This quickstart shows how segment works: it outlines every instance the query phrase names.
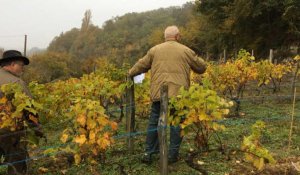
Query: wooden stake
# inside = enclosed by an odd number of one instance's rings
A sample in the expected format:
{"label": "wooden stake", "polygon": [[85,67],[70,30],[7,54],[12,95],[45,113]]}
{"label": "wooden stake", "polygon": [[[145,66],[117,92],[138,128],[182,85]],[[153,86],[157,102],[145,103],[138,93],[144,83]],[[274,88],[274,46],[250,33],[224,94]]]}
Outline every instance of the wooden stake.
{"label": "wooden stake", "polygon": [[270,49],[269,60],[271,64],[273,60],[273,49]]}
{"label": "wooden stake", "polygon": [[298,60],[295,71],[293,76],[292,87],[291,92],[292,90],[291,95],[293,97],[294,90],[296,86],[297,76],[298,78],[298,72],[300,67],[300,63]]}
{"label": "wooden stake", "polygon": [[209,54],[207,50],[206,55],[206,61],[209,61]]}
{"label": "wooden stake", "polygon": [[158,127],[159,138],[160,148],[160,171],[161,175],[167,175],[168,173],[168,154],[167,135],[167,124],[168,106],[168,86],[164,84],[161,88],[161,96],[160,111],[160,115]]}
{"label": "wooden stake", "polygon": [[126,96],[126,130],[129,135],[128,139],[127,140],[128,150],[130,154],[133,154],[134,148],[134,140],[131,134],[134,132],[135,124],[135,109],[134,92],[134,88],[133,79],[129,77],[128,76],[127,81],[128,81],[133,84],[127,89]]}

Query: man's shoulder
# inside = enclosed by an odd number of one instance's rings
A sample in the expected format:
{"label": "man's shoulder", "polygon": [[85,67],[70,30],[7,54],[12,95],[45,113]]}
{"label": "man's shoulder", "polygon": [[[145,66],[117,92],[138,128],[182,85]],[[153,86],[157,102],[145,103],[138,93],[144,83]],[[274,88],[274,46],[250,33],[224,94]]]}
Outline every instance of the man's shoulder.
{"label": "man's shoulder", "polygon": [[11,83],[18,83],[23,84],[24,82],[23,80],[16,76],[3,69],[0,69],[0,77],[1,75],[0,85]]}
{"label": "man's shoulder", "polygon": [[157,45],[152,48],[154,48],[159,47],[157,48],[162,47],[167,47],[171,45],[178,48],[179,49],[190,51],[192,51],[190,48],[185,45],[180,43],[176,41],[168,41],[170,42],[165,42]]}
{"label": "man's shoulder", "polygon": [[154,46],[151,48],[150,49],[150,50],[154,50],[158,48],[163,47],[165,44],[165,42],[158,44]]}
{"label": "man's shoulder", "polygon": [[179,47],[183,49],[188,51],[192,51],[192,49],[185,45],[178,42],[177,43],[178,47]]}

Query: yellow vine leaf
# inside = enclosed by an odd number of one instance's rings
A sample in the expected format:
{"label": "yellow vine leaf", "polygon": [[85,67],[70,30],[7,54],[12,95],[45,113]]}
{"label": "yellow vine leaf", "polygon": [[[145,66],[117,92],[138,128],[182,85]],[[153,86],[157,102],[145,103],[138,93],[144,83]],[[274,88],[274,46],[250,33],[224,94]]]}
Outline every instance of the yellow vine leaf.
{"label": "yellow vine leaf", "polygon": [[2,97],[0,100],[0,104],[4,104],[7,103],[7,98],[6,97]]}
{"label": "yellow vine leaf", "polygon": [[225,126],[224,125],[220,125],[216,123],[214,123],[213,122],[212,127],[215,131],[220,130],[225,130]]}
{"label": "yellow vine leaf", "polygon": [[232,101],[228,102],[229,106],[230,107],[231,107],[235,104],[233,103],[235,102]]}
{"label": "yellow vine leaf", "polygon": [[79,135],[81,136],[77,136],[75,139],[75,142],[80,144],[81,145],[85,143],[86,141],[86,136],[84,135]]}
{"label": "yellow vine leaf", "polygon": [[95,160],[93,159],[89,162],[94,165],[98,164],[99,163]]}
{"label": "yellow vine leaf", "polygon": [[253,161],[255,162],[253,162],[254,166],[259,170],[262,170],[264,166],[264,158],[260,158]]}
{"label": "yellow vine leaf", "polygon": [[96,148],[92,148],[92,151],[94,155],[98,155],[98,152]]}
{"label": "yellow vine leaf", "polygon": [[115,122],[111,122],[110,124],[112,129],[115,130],[117,130],[118,126],[119,125]]}
{"label": "yellow vine leaf", "polygon": [[78,131],[80,134],[86,134],[88,132],[83,128],[79,128]]}
{"label": "yellow vine leaf", "polygon": [[90,131],[89,136],[89,141],[91,144],[95,143],[95,141],[96,135],[94,131]]}
{"label": "yellow vine leaf", "polygon": [[299,61],[300,59],[300,55],[298,55],[294,57],[295,62],[296,61]]}
{"label": "yellow vine leaf", "polygon": [[199,115],[199,120],[202,121],[209,120],[208,116],[204,113],[206,112],[201,112]]}
{"label": "yellow vine leaf", "polygon": [[110,141],[108,139],[104,138],[99,138],[101,139],[98,139],[97,143],[101,149],[105,149],[110,145]]}
{"label": "yellow vine leaf", "polygon": [[88,128],[90,129],[94,129],[97,125],[96,121],[92,120],[94,119],[88,118],[87,123]]}
{"label": "yellow vine leaf", "polygon": [[74,156],[75,164],[78,165],[81,161],[81,156],[79,154],[75,154]]}
{"label": "yellow vine leaf", "polygon": [[102,116],[98,118],[98,122],[103,126],[107,125],[109,121],[108,120],[108,119]]}
{"label": "yellow vine leaf", "polygon": [[253,162],[254,158],[253,155],[252,155],[248,153],[245,154],[245,159],[250,162]]}
{"label": "yellow vine leaf", "polygon": [[97,144],[99,145],[101,149],[106,149],[109,145],[110,147],[110,142],[111,144],[109,137],[110,139],[109,132],[108,134],[107,132],[103,134],[103,137],[102,137],[97,140]]}
{"label": "yellow vine leaf", "polygon": [[63,134],[60,140],[64,143],[66,143],[67,140],[69,136],[67,134]]}
{"label": "yellow vine leaf", "polygon": [[229,109],[223,109],[223,113],[224,115],[228,115],[230,111]]}
{"label": "yellow vine leaf", "polygon": [[81,126],[85,126],[86,122],[86,116],[81,114],[80,113],[77,117],[77,121]]}

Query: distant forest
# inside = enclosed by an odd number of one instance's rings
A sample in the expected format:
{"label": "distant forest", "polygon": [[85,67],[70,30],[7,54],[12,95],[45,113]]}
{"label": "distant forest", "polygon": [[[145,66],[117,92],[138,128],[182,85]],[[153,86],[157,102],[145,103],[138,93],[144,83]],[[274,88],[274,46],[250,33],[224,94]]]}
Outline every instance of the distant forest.
{"label": "distant forest", "polygon": [[[96,69],[96,63],[100,60],[105,60],[118,66],[126,65],[132,65],[147,52],[147,50],[156,44],[163,42],[163,30],[169,25],[177,25],[180,29],[182,40],[181,42],[191,48],[201,56],[213,60],[218,60],[225,49],[228,58],[233,58],[238,51],[243,48],[249,51],[253,50],[256,58],[267,58],[269,53],[269,49],[274,49],[276,54],[275,57],[279,60],[293,55],[299,53],[300,37],[300,0],[266,0],[262,1],[256,0],[198,0],[194,2],[187,3],[180,7],[172,7],[159,9],[141,13],[130,13],[108,20],[100,27],[92,23],[92,12],[89,10],[86,11],[82,20],[81,28],[74,28],[61,34],[53,39],[45,53],[32,56],[32,63],[28,69],[28,74],[24,76],[28,81],[35,80],[42,82],[47,82],[74,76],[79,76],[85,73],[89,73]],[[32,73],[37,74],[32,77]]]}

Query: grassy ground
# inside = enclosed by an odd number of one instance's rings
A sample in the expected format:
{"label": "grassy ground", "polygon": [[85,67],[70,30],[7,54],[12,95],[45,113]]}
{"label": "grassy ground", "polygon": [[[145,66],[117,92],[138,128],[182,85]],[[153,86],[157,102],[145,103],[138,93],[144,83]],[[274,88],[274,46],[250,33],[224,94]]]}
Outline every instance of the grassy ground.
{"label": "grassy ground", "polygon": [[[300,161],[300,101],[297,102],[295,109],[295,122],[293,132],[292,146],[289,152],[287,147],[290,127],[290,121],[292,106],[290,101],[269,100],[262,103],[255,103],[248,101],[243,101],[241,105],[241,112],[245,114],[239,118],[235,117],[220,121],[228,128],[223,132],[219,133],[222,143],[225,147],[225,155],[216,149],[219,145],[213,141],[210,146],[211,151],[199,153],[195,158],[194,162],[200,161],[202,169],[206,170],[211,175],[238,174],[254,174],[259,172],[250,164],[244,161],[242,152],[233,151],[239,149],[244,136],[250,135],[251,125],[258,120],[262,120],[266,123],[267,131],[262,139],[262,143],[272,154],[278,162],[276,166],[268,166],[265,171],[260,172],[260,174],[281,174],[281,168],[290,167],[290,161]],[[48,157],[35,160],[29,162],[30,174],[69,174],[71,175],[76,174],[95,175],[99,174],[103,175],[124,174],[141,174],[154,175],[159,174],[159,156],[154,157],[154,162],[150,165],[141,164],[140,159],[143,153],[144,146],[145,134],[136,136],[135,143],[135,150],[132,156],[126,152],[126,137],[117,138],[115,143],[111,149],[106,152],[106,158],[104,163],[92,164],[82,163],[79,167],[68,163],[67,156],[63,154],[59,155],[55,159]],[[185,160],[190,149],[194,149],[193,138],[193,132],[184,138],[181,148],[180,161],[169,166],[169,174],[173,175],[177,174],[182,175],[202,174],[200,172],[188,166]],[[48,143],[42,143],[42,145],[57,145],[61,144],[58,140],[60,131],[68,126],[66,124],[56,128],[47,129]],[[147,118],[137,118],[137,131],[145,131],[147,124]],[[124,126],[125,121],[122,121],[120,131],[125,131]],[[4,174],[5,168],[0,168],[0,174]],[[31,156],[36,155],[36,152],[31,152]]]}

